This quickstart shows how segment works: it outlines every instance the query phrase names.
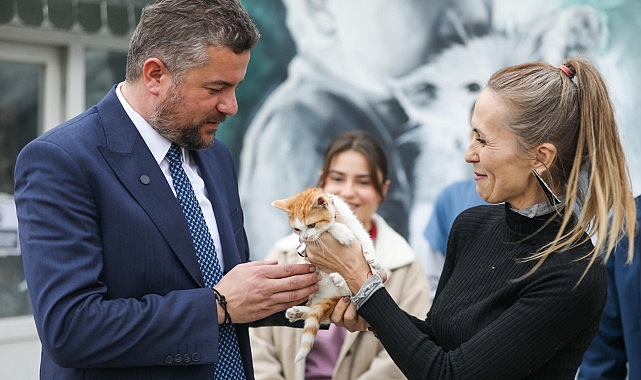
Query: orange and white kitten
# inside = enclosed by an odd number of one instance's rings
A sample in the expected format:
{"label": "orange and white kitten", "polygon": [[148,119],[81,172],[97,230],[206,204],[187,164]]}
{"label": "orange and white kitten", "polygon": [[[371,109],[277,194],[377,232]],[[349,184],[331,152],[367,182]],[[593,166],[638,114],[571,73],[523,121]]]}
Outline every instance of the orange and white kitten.
{"label": "orange and white kitten", "polygon": [[[336,195],[325,193],[321,188],[311,187],[291,197],[273,202],[272,205],[287,212],[290,226],[299,237],[300,241],[307,244],[317,241],[322,233],[327,231],[341,244],[349,245],[356,237],[362,246],[364,256],[369,264],[372,271],[384,280],[387,276],[383,267],[376,258],[373,244],[368,233],[346,203]],[[343,277],[338,273],[326,273],[317,268],[322,277],[319,283],[319,290],[310,296],[307,306],[295,306],[286,310],[286,316],[292,322],[304,319],[304,330],[295,360],[299,361],[305,359],[312,347],[321,323],[326,324],[330,323],[329,317],[338,301],[343,297],[352,295]],[[344,223],[336,222],[336,214],[338,210]]]}

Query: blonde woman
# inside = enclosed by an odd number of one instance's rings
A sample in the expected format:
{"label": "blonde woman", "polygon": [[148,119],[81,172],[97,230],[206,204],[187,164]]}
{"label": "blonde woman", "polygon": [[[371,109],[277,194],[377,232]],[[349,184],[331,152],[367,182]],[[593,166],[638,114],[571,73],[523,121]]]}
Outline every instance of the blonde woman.
{"label": "blonde woman", "polygon": [[[632,239],[634,233],[636,209],[630,188],[629,177],[607,89],[597,70],[584,59],[568,59],[560,68],[542,63],[528,63],[505,68],[495,73],[477,100],[471,124],[474,135],[464,157],[473,167],[477,191],[485,201],[497,204],[478,206],[464,211],[455,221],[449,239],[444,267],[432,307],[425,320],[410,316],[398,307],[376,275],[370,276],[357,244],[345,249],[326,238],[322,244],[307,244],[308,259],[324,270],[340,272],[352,290],[355,307],[342,303],[343,310],[335,310],[332,321],[353,330],[372,328],[396,363],[409,379],[573,379],[583,355],[597,331],[606,298],[606,270],[600,258],[605,253],[606,259],[624,232]],[[626,252],[631,258],[633,246]]]}

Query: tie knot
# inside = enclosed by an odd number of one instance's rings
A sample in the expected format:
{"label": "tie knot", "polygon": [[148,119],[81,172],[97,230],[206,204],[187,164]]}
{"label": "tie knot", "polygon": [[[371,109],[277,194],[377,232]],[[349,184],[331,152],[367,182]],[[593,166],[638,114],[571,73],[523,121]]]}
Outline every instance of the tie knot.
{"label": "tie knot", "polygon": [[182,165],[181,154],[181,147],[174,143],[172,143],[166,155],[167,158],[169,159],[170,163],[178,163]]}

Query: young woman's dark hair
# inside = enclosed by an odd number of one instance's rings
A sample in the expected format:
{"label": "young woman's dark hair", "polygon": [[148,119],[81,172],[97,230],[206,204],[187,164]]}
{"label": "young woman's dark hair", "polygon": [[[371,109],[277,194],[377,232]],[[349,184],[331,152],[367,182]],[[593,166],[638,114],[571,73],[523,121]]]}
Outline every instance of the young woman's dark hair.
{"label": "young woman's dark hair", "polygon": [[338,136],[327,148],[324,154],[322,167],[318,183],[318,187],[324,187],[332,160],[338,155],[346,151],[351,150],[361,153],[366,159],[369,165],[370,179],[374,187],[381,198],[381,203],[384,198],[384,185],[388,179],[388,160],[385,151],[379,141],[372,135],[363,131],[348,131]]}

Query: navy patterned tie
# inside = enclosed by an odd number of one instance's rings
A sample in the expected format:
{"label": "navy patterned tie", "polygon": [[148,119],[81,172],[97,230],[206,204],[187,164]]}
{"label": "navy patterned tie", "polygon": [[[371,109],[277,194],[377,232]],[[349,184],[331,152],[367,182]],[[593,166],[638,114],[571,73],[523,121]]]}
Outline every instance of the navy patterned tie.
{"label": "navy patterned tie", "polygon": [[[176,195],[189,225],[190,232],[197,256],[200,268],[202,272],[205,286],[211,287],[218,283],[222,277],[222,271],[216,253],[214,244],[201,209],[189,180],[182,166],[181,153],[181,148],[175,144],[172,144],[166,156],[169,160],[172,179]],[[219,359],[215,369],[214,379],[227,380],[245,379],[244,371],[234,324],[219,325]]]}

